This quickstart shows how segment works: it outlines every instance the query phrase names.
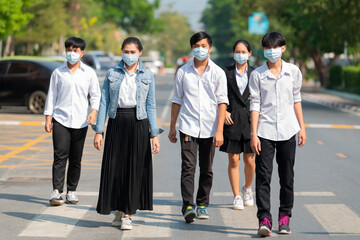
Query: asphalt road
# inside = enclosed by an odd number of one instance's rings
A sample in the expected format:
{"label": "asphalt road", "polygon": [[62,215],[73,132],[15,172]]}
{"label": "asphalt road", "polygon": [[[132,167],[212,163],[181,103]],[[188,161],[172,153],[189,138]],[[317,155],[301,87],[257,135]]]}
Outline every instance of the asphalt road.
{"label": "asphalt road", "polygon": [[[180,144],[170,144],[167,137],[170,117],[170,99],[173,87],[173,76],[158,76],[156,82],[157,110],[160,126],[166,131],[160,136],[161,152],[154,157],[154,212],[140,211],[133,217],[134,227],[133,231],[123,232],[111,226],[113,215],[100,215],[96,213],[95,208],[97,201],[102,153],[95,150],[92,145],[94,133],[89,129],[83,156],[82,173],[78,191],[80,201],[78,205],[65,205],[58,207],[50,207],[48,201],[52,190],[51,181],[52,149],[51,135],[45,133],[39,121],[43,121],[43,116],[29,114],[24,110],[2,109],[0,113],[0,239],[126,239],[130,238],[145,239],[220,239],[233,238],[242,239],[257,238],[256,232],[257,228],[256,207],[250,207],[236,211],[231,208],[233,199],[227,173],[227,156],[217,150],[215,155],[214,172],[214,181],[209,209],[210,220],[196,220],[194,224],[185,224],[181,213],[180,176]],[[360,151],[359,144],[360,130],[355,127],[360,125],[360,116],[328,108],[304,99],[303,106],[308,139],[305,147],[297,149],[295,169],[295,204],[291,221],[292,234],[288,236],[280,236],[276,233],[279,187],[275,161],[272,185],[272,213],[274,217],[274,232],[271,239],[360,239],[360,197],[359,188]],[[243,181],[243,163],[240,167],[241,185]]]}

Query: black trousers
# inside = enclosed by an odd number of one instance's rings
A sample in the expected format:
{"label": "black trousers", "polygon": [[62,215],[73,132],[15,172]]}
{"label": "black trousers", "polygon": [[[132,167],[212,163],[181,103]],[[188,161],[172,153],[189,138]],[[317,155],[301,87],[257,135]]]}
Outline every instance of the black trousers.
{"label": "black trousers", "polygon": [[76,191],[77,186],[80,178],[81,165],[81,161],[85,139],[86,137],[88,127],[86,127],[79,129],[68,128],[60,124],[60,123],[53,119],[53,138],[54,160],[52,168],[53,182],[53,189],[57,189],[61,192],[63,192],[64,182],[65,176],[65,172],[67,161],[69,158],[69,163],[67,175],[67,191]]}
{"label": "black trousers", "polygon": [[181,177],[181,192],[183,200],[182,212],[184,215],[185,209],[189,206],[195,207],[193,200],[194,188],[194,180],[197,158],[197,151],[199,151],[199,165],[200,169],[199,184],[196,199],[196,204],[199,206],[208,206],[210,199],[210,192],[212,187],[213,177],[212,167],[215,150],[215,146],[213,143],[213,138],[201,138],[185,137],[187,136],[180,131],[181,151],[182,164]]}
{"label": "black trousers", "polygon": [[261,147],[260,155],[256,155],[256,202],[258,209],[257,216],[260,222],[265,217],[272,221],[272,217],[270,211],[271,206],[270,203],[270,186],[273,167],[273,160],[276,149],[276,161],[278,165],[278,173],[280,181],[280,202],[279,213],[284,212],[290,216],[293,207],[294,199],[294,167],[295,159],[296,141],[295,135],[288,140],[284,141],[273,141],[261,138],[260,137]]}

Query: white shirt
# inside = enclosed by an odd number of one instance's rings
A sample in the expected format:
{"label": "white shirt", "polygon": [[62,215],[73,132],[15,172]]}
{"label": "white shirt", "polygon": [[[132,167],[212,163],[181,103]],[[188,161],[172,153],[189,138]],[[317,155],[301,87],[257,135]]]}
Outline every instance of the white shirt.
{"label": "white shirt", "polygon": [[249,86],[251,97],[250,111],[257,111],[260,113],[259,118],[257,134],[258,136],[269,140],[278,141],[288,140],[300,130],[300,127],[295,114],[294,107],[294,103],[301,101],[300,89],[302,84],[302,75],[298,67],[292,64],[282,61],[282,67],[279,77],[275,78],[268,68],[266,63],[253,71],[250,77]]}
{"label": "white shirt", "polygon": [[64,126],[70,128],[79,129],[87,126],[88,108],[88,95],[90,95],[91,110],[92,109],[98,110],[100,98],[101,94],[98,79],[94,70],[90,67],[81,62],[80,67],[73,74],[65,63],[54,70],[51,76],[50,83],[45,108],[44,115],[53,116],[54,119]]}
{"label": "white shirt", "polygon": [[193,59],[183,66],[177,71],[174,94],[171,102],[181,105],[179,125],[179,130],[187,135],[198,138],[208,138],[214,136],[217,129],[218,117],[218,105],[222,103],[228,104],[227,89],[227,79],[224,71],[209,59],[208,65],[201,76],[199,74],[194,65]]}
{"label": "white shirt", "polygon": [[234,67],[236,68],[236,77],[237,85],[241,94],[242,95],[245,90],[248,83],[248,69],[246,66],[246,70],[245,70],[243,75],[240,74],[237,68],[238,67]]}
{"label": "white shirt", "polygon": [[128,71],[125,66],[125,76],[121,84],[119,92],[118,106],[121,108],[132,108],[136,107],[137,103],[136,98],[136,90],[137,88],[135,79],[138,73],[138,65],[136,69],[131,75]]}

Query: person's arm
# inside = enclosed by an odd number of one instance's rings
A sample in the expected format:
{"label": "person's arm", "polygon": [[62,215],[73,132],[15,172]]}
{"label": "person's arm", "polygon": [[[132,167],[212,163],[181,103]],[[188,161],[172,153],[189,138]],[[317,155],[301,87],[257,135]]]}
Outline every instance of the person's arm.
{"label": "person's arm", "polygon": [[182,106],[178,104],[173,102],[172,104],[171,111],[171,116],[170,129],[168,137],[169,137],[170,142],[175,143],[177,142],[176,133],[176,123],[181,107]]}
{"label": "person's arm", "polygon": [[90,81],[89,90],[90,99],[91,109],[92,109],[87,119],[88,124],[91,125],[96,123],[97,113],[97,112],[99,108],[99,104],[101,95],[98,78],[97,77],[95,71],[92,71],[91,73],[91,77]]}
{"label": "person's arm", "polygon": [[217,132],[216,130],[213,140],[213,144],[214,142],[216,147],[220,147],[223,143],[224,142],[223,135],[223,128],[224,124],[225,116],[227,105],[226,103],[220,103],[218,106],[218,119]]}
{"label": "person's arm", "polygon": [[172,99],[171,116],[170,129],[168,137],[170,141],[170,142],[175,143],[177,142],[176,133],[176,125],[177,119],[183,103],[183,98],[184,94],[182,82],[182,79],[184,75],[184,70],[180,68],[177,72],[176,75],[174,91],[174,95]]}
{"label": "person's arm", "polygon": [[45,131],[49,133],[52,131],[52,118],[54,110],[54,107],[56,103],[57,95],[57,82],[56,75],[55,71],[54,71],[51,76],[50,81],[48,92],[46,100],[45,108],[44,112],[45,118]]}
{"label": "person's arm", "polygon": [[304,146],[304,145],[306,141],[306,132],[305,127],[301,102],[301,95],[300,91],[302,83],[302,75],[300,69],[297,68],[296,74],[294,74],[295,78],[295,82],[293,90],[293,91],[294,111],[298,122],[300,127],[300,130],[298,134],[298,146],[300,147]]}
{"label": "person's arm", "polygon": [[250,118],[251,122],[251,130],[250,134],[251,140],[250,144],[252,151],[258,155],[260,155],[261,147],[260,139],[257,135],[259,117],[260,113],[260,89],[259,78],[256,72],[252,72],[250,76],[249,82],[250,100],[250,110],[251,114]]}

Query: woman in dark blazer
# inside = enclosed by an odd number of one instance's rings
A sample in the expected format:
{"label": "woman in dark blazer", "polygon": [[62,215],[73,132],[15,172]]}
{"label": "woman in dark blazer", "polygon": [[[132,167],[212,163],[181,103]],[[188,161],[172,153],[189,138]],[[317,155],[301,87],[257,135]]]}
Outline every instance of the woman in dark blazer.
{"label": "woman in dark blazer", "polygon": [[[235,63],[225,69],[228,86],[228,93],[229,103],[226,114],[224,130],[224,144],[220,147],[220,151],[228,153],[229,164],[228,169],[229,178],[234,196],[233,207],[235,209],[244,209],[244,206],[253,206],[254,202],[251,187],[255,171],[255,157],[250,147],[250,103],[249,96],[250,94],[248,84],[253,68],[248,63],[248,59],[251,54],[251,47],[247,40],[238,40],[233,47],[233,51]],[[241,193],[240,195],[239,180],[239,172],[240,154],[243,153],[244,164],[245,182],[241,189]]]}

